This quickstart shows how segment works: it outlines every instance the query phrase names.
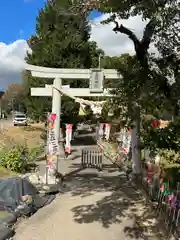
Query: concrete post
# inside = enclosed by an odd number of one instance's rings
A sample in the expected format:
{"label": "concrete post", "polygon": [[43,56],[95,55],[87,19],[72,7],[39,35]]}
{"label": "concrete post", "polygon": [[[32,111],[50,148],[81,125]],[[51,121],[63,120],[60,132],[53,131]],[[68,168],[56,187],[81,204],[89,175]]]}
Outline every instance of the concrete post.
{"label": "concrete post", "polygon": [[141,170],[140,157],[141,159],[140,144],[140,111],[139,107],[136,107],[136,119],[133,124],[134,126],[131,133],[132,139],[132,167],[133,173],[137,175],[140,174]]}

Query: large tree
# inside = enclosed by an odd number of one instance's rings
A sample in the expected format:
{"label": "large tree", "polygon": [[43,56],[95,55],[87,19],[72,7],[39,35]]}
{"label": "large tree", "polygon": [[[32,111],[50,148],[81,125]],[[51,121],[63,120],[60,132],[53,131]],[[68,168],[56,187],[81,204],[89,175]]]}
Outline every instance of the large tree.
{"label": "large tree", "polygon": [[[140,133],[143,133],[141,137],[142,142],[146,147],[159,146],[166,148],[168,143],[170,149],[173,145],[173,149],[177,150],[178,142],[175,137],[177,134],[176,132],[172,133],[172,128],[168,129],[169,130],[164,132],[158,131],[155,136],[154,131],[148,131],[151,125],[151,121],[155,119],[161,119],[165,118],[167,121],[167,117],[171,120],[173,114],[176,120],[178,112],[174,113],[174,109],[173,102],[175,102],[179,96],[175,90],[177,86],[177,80],[173,85],[169,85],[171,98],[167,98],[166,95],[159,85],[159,82],[163,82],[166,77],[164,74],[159,74],[153,69],[148,72],[152,73],[148,75],[143,70],[141,65],[135,56],[131,56],[127,54],[124,54],[119,57],[105,57],[103,64],[105,68],[117,68],[120,74],[118,81],[113,81],[109,87],[114,88],[113,93],[116,94],[116,98],[107,103],[106,109],[114,109],[114,117],[120,121],[122,126],[122,124],[133,126],[135,124],[138,129],[136,133],[136,138],[133,138],[137,141],[132,141],[132,145],[136,144],[136,148],[140,149],[142,145],[140,143]],[[136,151],[136,154],[133,155],[134,159],[133,160],[133,167],[136,166],[135,171],[139,163],[140,155],[140,151]],[[166,141],[166,146],[162,140],[163,136],[170,130],[169,136],[172,135],[170,141]],[[142,130],[140,132],[140,119],[141,121],[141,126],[147,126]],[[163,73],[164,69],[161,65],[160,69],[162,68]],[[166,64],[166,68],[171,66]],[[147,81],[142,81],[145,77]],[[136,107],[138,104],[138,113]],[[150,137],[149,134],[154,134]],[[136,121],[134,124],[134,119]],[[132,151],[135,149],[133,147]],[[177,121],[175,127],[177,125]]]}
{"label": "large tree", "polygon": [[[43,8],[39,10],[39,14],[37,18],[36,29],[36,34],[30,37],[28,43],[33,53],[29,53],[26,59],[27,63],[46,67],[59,68],[89,68],[98,66],[98,58],[100,53],[103,54],[101,50],[97,49],[96,43],[90,41],[90,26],[88,22],[86,14],[77,16],[74,16],[69,10],[71,6],[68,0],[62,1],[55,0],[53,1],[48,1]],[[37,115],[38,115],[51,110],[51,99],[46,98],[42,102],[42,98],[30,96],[30,87],[40,87],[45,85],[45,83],[51,84],[52,80],[32,78],[29,73],[24,73],[24,83],[26,87],[26,103],[27,109]],[[63,113],[68,116],[77,113],[77,107],[70,99],[64,98],[62,109]],[[63,84],[70,84],[71,87],[84,87],[88,86],[88,82],[84,80],[63,80]]]}
{"label": "large tree", "polygon": [[[110,0],[75,0],[74,13],[78,8],[81,12],[85,12],[87,13],[93,9],[97,9],[104,13],[109,13],[109,17],[103,23],[107,24],[110,22],[114,22],[114,27],[112,30],[116,33],[124,34],[133,41],[136,54],[136,59],[138,60],[140,67],[138,71],[139,81],[137,82],[139,91],[138,92],[137,100],[139,100],[141,96],[141,92],[140,90],[150,83],[158,85],[158,91],[163,92],[166,98],[172,97],[176,106],[179,98],[172,96],[175,91],[171,88],[173,78],[175,88],[177,87],[179,80],[178,74],[179,66],[179,60],[177,59],[176,52],[179,48],[179,34],[180,26],[179,24],[180,10],[179,0],[156,0],[158,1],[150,0],[139,0],[135,1],[123,0],[118,1]],[[135,16],[137,15],[141,15],[143,20],[147,20],[147,24],[144,30],[143,38],[139,39],[135,34],[135,33],[117,21],[117,19],[127,19],[131,16]],[[148,53],[150,43],[154,43],[158,49],[161,56],[156,59]],[[138,101],[134,101],[134,109],[136,109],[136,122],[135,120],[136,131],[138,131],[139,120],[140,105]],[[137,148],[135,152],[139,154],[138,144],[139,138],[136,137],[136,141],[133,147]],[[168,69],[162,69],[161,62],[165,62]],[[135,134],[139,136],[139,132]],[[177,112],[177,107],[175,111]]]}
{"label": "large tree", "polygon": [[[150,43],[154,43],[162,57],[166,59],[169,63],[173,64],[177,71],[177,67],[180,61],[176,58],[175,54],[179,48],[179,42],[180,38],[179,34],[180,27],[179,23],[180,13],[180,6],[178,0],[156,0],[158,1],[150,0],[140,0],[134,1],[122,0],[118,1],[110,0],[74,0],[74,8],[71,10],[75,9],[74,14],[78,14],[77,12],[78,8],[81,13],[86,12],[87,15],[93,9],[97,9],[104,13],[109,13],[108,18],[101,23],[107,24],[114,21],[114,27],[112,30],[116,33],[124,34],[131,39],[134,44],[134,48],[136,53],[136,56],[140,63],[143,69],[147,71],[147,74],[149,74],[148,70],[151,65],[151,61],[150,55],[148,51]],[[144,29],[144,33],[142,39],[139,39],[133,31],[129,29],[116,20],[127,19],[131,16],[135,16],[137,15],[142,16],[142,19],[147,21],[147,25]],[[164,91],[166,92],[169,84],[164,84]]]}

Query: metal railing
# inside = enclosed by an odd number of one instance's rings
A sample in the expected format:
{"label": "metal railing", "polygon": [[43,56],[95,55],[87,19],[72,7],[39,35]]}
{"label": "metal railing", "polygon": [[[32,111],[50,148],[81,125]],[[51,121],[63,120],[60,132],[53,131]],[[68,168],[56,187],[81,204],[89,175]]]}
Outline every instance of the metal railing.
{"label": "metal railing", "polygon": [[159,180],[153,181],[153,177],[148,182],[147,180],[142,178],[142,183],[145,189],[148,194],[149,199],[153,201],[155,205],[155,211],[157,215],[161,217],[164,221],[167,230],[169,234],[169,236],[174,235],[175,238],[178,239],[180,238],[180,197],[179,195],[180,183],[177,183],[177,187],[174,191],[169,188],[168,184],[164,183],[160,183]]}

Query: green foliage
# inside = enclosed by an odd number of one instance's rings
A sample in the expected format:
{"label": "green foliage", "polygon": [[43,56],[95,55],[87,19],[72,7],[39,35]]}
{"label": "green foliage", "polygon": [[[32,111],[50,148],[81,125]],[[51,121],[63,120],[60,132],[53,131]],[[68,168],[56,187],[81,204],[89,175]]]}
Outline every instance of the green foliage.
{"label": "green foliage", "polygon": [[173,150],[165,149],[160,149],[158,152],[158,153],[160,157],[161,158],[160,163],[165,169],[174,168],[180,168],[180,151],[177,152]]}
{"label": "green foliage", "polygon": [[145,147],[152,150],[155,155],[158,154],[160,157],[160,165],[163,170],[165,180],[169,181],[174,188],[180,176],[180,119],[177,119],[173,122],[169,122],[171,123],[167,127],[163,129],[155,128],[151,126],[152,121],[158,119],[150,118],[148,119],[150,120],[142,122],[142,130],[141,135],[142,145],[143,149]]}
{"label": "green foliage", "polygon": [[163,170],[164,174],[164,180],[170,182],[172,188],[176,188],[176,185],[178,181],[179,183],[180,173],[180,151],[177,152],[173,150],[165,149],[164,149],[157,150],[161,160],[160,161],[160,165]]}
{"label": "green foliage", "polygon": [[12,171],[18,172],[20,173],[24,170],[27,163],[26,158],[28,154],[28,149],[26,145],[22,146],[21,145],[17,145],[12,148],[12,149],[7,152],[6,151],[2,157],[1,155],[1,165]]}
{"label": "green foliage", "polygon": [[34,163],[39,156],[41,156],[41,155],[44,151],[44,147],[45,146],[41,145],[40,146],[32,148],[28,150],[28,163],[32,163],[30,162]]}
{"label": "green foliage", "polygon": [[[90,27],[85,15],[74,16],[69,9],[72,6],[68,0],[62,1],[54,0],[56,1],[49,1],[45,4],[44,8],[40,9],[37,19],[36,28],[36,34],[31,36],[28,43],[33,53],[29,53],[26,59],[27,63],[46,67],[57,68],[89,68],[98,66],[98,58],[100,53],[104,54],[101,50],[97,49],[96,43],[90,41]],[[52,80],[48,79],[40,79],[34,78],[27,72],[25,72],[23,77],[25,87],[26,85],[25,101],[28,112],[36,119],[41,116],[45,112],[51,112],[51,98],[45,97],[42,101],[42,97],[30,97],[30,87],[44,87],[45,84],[52,84]],[[76,116],[78,112],[77,109],[77,104],[72,100],[66,97],[62,97],[62,111],[65,116]],[[82,80],[63,80],[63,84],[70,84],[71,87],[88,87],[88,81]]]}
{"label": "green foliage", "polygon": [[106,82],[108,87],[115,88],[112,92],[118,97],[110,100],[108,104],[110,109],[114,108],[113,109],[115,118],[119,118],[127,123],[131,123],[131,121],[137,117],[136,111],[136,106],[140,106],[141,113],[147,112],[152,114],[157,107],[161,107],[161,103],[163,98],[160,95],[158,91],[158,80],[156,83],[151,76],[147,76],[147,72],[142,69],[135,56],[131,56],[128,54],[124,54],[118,57],[105,57],[103,63],[104,68],[116,68],[119,73],[119,79],[116,81]]}
{"label": "green foliage", "polygon": [[39,156],[42,152],[42,151],[41,147],[35,148],[30,150],[27,146],[28,145],[15,145],[9,150],[5,150],[1,151],[0,155],[1,163],[2,166],[12,171],[19,173],[21,173],[27,170],[29,164],[35,161],[38,155]]}
{"label": "green foliage", "polygon": [[18,111],[25,112],[25,109],[23,101],[24,96],[23,91],[23,85],[21,84],[10,84],[2,96],[2,98],[0,95],[1,103],[1,107],[3,110],[5,112],[9,114],[12,111]]}
{"label": "green foliage", "polygon": [[172,150],[178,152],[180,148],[180,120],[175,120],[177,121],[171,122],[168,126],[168,127],[161,129],[152,127],[151,125],[152,121],[149,121],[146,126],[146,130],[144,124],[143,137],[143,142],[144,146],[154,150],[159,149],[163,149]]}
{"label": "green foliage", "polygon": [[[78,2],[80,11],[82,12],[82,7],[84,11],[89,12],[96,8],[100,11],[104,13],[109,13],[108,19],[105,23],[112,21],[112,16],[115,15],[121,19],[127,19],[132,16],[142,16],[142,20],[154,19],[156,22],[156,26],[153,38],[153,40],[158,48],[161,52],[161,53],[165,55],[177,50],[176,48],[179,48],[179,36],[175,33],[179,32],[180,28],[178,23],[179,19],[180,11],[179,1],[177,0],[166,1],[162,0],[157,1],[151,0],[142,0],[132,1],[122,0],[118,1],[114,0],[83,0],[84,4],[82,4],[82,0],[77,0],[74,2]],[[77,8],[74,9],[77,11]]]}

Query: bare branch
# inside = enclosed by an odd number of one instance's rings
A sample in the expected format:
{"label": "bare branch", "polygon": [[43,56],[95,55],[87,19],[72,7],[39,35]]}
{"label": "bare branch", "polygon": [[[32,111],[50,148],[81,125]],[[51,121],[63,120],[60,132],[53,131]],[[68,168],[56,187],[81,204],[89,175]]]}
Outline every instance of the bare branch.
{"label": "bare branch", "polygon": [[116,24],[115,28],[113,28],[113,31],[117,33],[118,32],[125,34],[133,41],[135,50],[136,52],[137,59],[138,59],[142,67],[148,68],[148,62],[147,51],[149,47],[156,25],[156,21],[154,19],[150,21],[149,22],[145,27],[144,34],[142,40],[139,40],[135,34],[129,29],[123,26],[122,23],[119,27],[119,23],[116,21],[113,22]]}
{"label": "bare branch", "polygon": [[117,21],[115,21],[113,22],[117,25],[115,26],[117,27],[113,28],[113,31],[117,33],[118,32],[125,34],[133,41],[134,45],[136,45],[140,43],[140,42],[136,35],[129,29],[125,27],[121,24],[120,27]]}

